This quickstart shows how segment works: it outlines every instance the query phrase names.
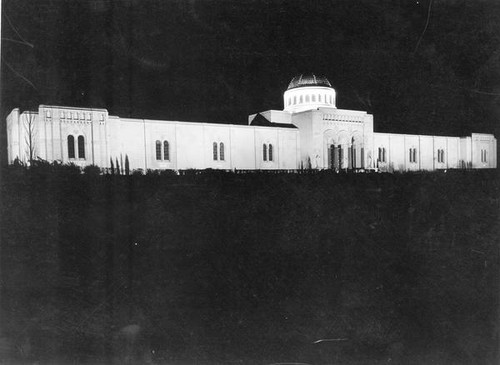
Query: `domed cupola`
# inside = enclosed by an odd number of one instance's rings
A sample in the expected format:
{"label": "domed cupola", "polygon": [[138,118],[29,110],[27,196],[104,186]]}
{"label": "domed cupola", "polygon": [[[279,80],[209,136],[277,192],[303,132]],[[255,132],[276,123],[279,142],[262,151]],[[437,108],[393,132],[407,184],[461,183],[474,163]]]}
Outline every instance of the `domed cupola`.
{"label": "domed cupola", "polygon": [[290,82],[287,89],[288,90],[300,87],[311,86],[323,86],[331,88],[332,87],[329,81],[326,77],[321,76],[317,76],[311,73],[312,74],[303,74],[295,76]]}
{"label": "domed cupola", "polygon": [[328,79],[324,76],[320,76],[310,73],[295,76],[290,82],[287,89],[284,94],[284,111],[294,112],[299,112],[323,107],[336,108],[335,103],[336,93]]}

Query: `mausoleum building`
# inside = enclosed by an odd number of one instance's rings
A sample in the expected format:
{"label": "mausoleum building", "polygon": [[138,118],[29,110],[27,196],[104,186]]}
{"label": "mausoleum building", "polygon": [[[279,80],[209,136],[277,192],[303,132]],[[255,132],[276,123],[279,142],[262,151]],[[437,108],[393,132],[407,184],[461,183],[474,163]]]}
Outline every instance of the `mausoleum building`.
{"label": "mausoleum building", "polygon": [[33,159],[71,163],[81,166],[94,165],[105,168],[117,163],[122,166],[126,160],[130,169],[173,169],[278,170],[313,169],[407,171],[461,168],[496,168],[497,144],[493,134],[474,133],[464,137],[399,134],[374,132],[373,116],[363,111],[345,110],[336,108],[336,93],[328,79],[311,74],[303,74],[293,78],[283,96],[284,110],[269,110],[248,116],[248,125],[125,118],[109,115],[107,109],[101,109],[40,105],[37,111],[21,112],[16,108],[7,116],[8,158],[10,164],[16,159],[26,162]]}

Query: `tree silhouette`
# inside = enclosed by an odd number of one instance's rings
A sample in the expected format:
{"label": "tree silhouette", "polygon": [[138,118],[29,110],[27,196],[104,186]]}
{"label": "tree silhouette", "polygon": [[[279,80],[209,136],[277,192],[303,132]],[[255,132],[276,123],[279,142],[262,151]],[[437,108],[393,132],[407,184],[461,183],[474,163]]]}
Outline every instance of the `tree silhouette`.
{"label": "tree silhouette", "polygon": [[36,127],[37,113],[33,112],[26,112],[22,114],[24,128],[25,130],[25,138],[26,154],[29,164],[31,165],[33,161],[37,156],[36,155],[37,151],[36,146],[37,131]]}

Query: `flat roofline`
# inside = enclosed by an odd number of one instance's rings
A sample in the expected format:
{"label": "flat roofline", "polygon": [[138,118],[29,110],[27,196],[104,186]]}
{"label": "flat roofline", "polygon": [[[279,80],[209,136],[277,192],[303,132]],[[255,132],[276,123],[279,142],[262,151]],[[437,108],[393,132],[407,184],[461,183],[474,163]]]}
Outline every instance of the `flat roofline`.
{"label": "flat roofline", "polygon": [[334,107],[323,106],[315,108],[306,110],[298,112],[291,113],[292,115],[305,113],[310,112],[319,111],[332,110],[331,114],[337,113],[342,112],[340,113],[353,114],[357,114],[372,115],[365,111],[357,110],[341,109]]}
{"label": "flat roofline", "polygon": [[242,124],[235,124],[223,122],[195,122],[191,121],[169,120],[163,120],[140,118],[122,118],[114,116],[110,116],[110,118],[115,119],[119,119],[124,121],[133,122],[139,122],[143,123],[147,122],[160,123],[173,123],[199,125],[216,126],[225,127],[229,126],[233,127],[252,128],[263,128],[282,129],[287,130],[294,129],[298,128],[292,124],[295,128],[276,126],[266,126]]}
{"label": "flat roofline", "polygon": [[437,135],[417,134],[409,134],[397,133],[377,132],[373,132],[373,134],[385,135],[404,136],[423,137],[428,137],[433,138],[431,137],[446,138],[466,138],[471,136],[453,136]]}
{"label": "flat roofline", "polygon": [[101,108],[83,107],[78,107],[64,106],[50,105],[46,105],[42,104],[38,107],[43,108],[52,108],[63,109],[80,110],[97,111],[104,112],[108,112],[108,110],[106,109]]}

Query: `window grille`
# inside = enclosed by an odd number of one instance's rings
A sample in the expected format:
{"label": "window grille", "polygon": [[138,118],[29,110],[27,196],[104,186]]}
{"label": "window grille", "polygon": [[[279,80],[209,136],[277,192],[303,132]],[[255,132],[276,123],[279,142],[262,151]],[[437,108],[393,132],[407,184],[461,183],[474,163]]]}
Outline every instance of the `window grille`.
{"label": "window grille", "polygon": [[213,160],[216,161],[218,160],[218,147],[216,142],[213,142]]}
{"label": "window grille", "polygon": [[161,150],[161,143],[158,139],[156,142],[156,160],[161,160],[162,151]]}
{"label": "window grille", "polygon": [[221,142],[219,145],[219,152],[220,160],[223,161],[224,161],[225,157],[224,148],[224,143]]}

